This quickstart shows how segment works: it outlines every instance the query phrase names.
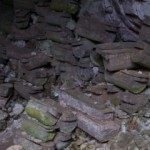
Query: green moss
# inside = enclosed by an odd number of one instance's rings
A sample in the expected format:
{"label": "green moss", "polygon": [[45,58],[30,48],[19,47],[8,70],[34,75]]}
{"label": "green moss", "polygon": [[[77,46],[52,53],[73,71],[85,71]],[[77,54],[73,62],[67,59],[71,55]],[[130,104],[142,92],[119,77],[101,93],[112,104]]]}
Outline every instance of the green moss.
{"label": "green moss", "polygon": [[80,80],[84,81],[85,80],[85,76],[82,74],[79,76]]}
{"label": "green moss", "polygon": [[52,132],[50,134],[49,132],[46,138],[46,139],[53,140],[56,134],[57,133]]}
{"label": "green moss", "polygon": [[47,126],[51,126],[55,124],[54,123],[51,119],[50,121],[50,117],[47,116],[39,110],[35,108],[28,107],[27,106],[25,110],[28,115],[36,119],[43,124]]}
{"label": "green moss", "polygon": [[46,133],[42,134],[41,131],[36,130],[36,128],[34,128],[34,123],[33,125],[26,123],[22,123],[22,124],[21,128],[28,134],[34,137],[35,138],[39,139],[45,142],[48,141],[53,140],[55,136],[55,133],[51,132],[53,133]]}
{"label": "green moss", "polygon": [[67,9],[67,6],[66,8],[65,4],[62,3],[52,2],[50,6],[50,9],[57,11],[63,11]]}
{"label": "green moss", "polygon": [[47,80],[47,78],[44,78],[40,79],[36,79],[35,83],[37,86],[41,86],[45,84]]}
{"label": "green moss", "polygon": [[47,39],[55,42],[62,43],[61,39],[59,39],[55,37],[54,36],[49,34],[47,38],[49,38]]}
{"label": "green moss", "polygon": [[6,26],[1,26],[0,29],[1,31],[7,34],[11,32],[11,26],[9,25],[4,25]]}
{"label": "green moss", "polygon": [[3,80],[0,80],[0,84],[4,83],[3,82]]}
{"label": "green moss", "polygon": [[79,8],[77,5],[72,5],[68,6],[67,12],[71,14],[76,14],[78,12]]}
{"label": "green moss", "polygon": [[78,5],[70,4],[69,5],[69,0],[64,0],[63,2],[60,0],[52,0],[52,2],[50,4],[50,9],[57,11],[63,11],[67,12],[71,14],[76,14],[79,10],[79,6]]}
{"label": "green moss", "polygon": [[110,108],[105,108],[101,110],[102,112],[107,114],[108,113],[113,113],[114,111]]}
{"label": "green moss", "polygon": [[[38,132],[37,132],[33,130],[29,127],[23,124],[22,124],[21,128],[28,134],[36,138],[39,138],[39,136]],[[42,138],[39,139],[44,140]]]}
{"label": "green moss", "polygon": [[121,104],[121,100],[117,98],[113,98],[111,101],[111,103],[115,106],[117,106]]}
{"label": "green moss", "polygon": [[75,131],[75,135],[79,138],[87,138],[87,136],[88,136],[86,132],[85,132],[79,128],[78,127]]}
{"label": "green moss", "polygon": [[143,89],[145,89],[147,85],[144,85],[142,86],[138,88],[139,87],[135,88],[130,88],[129,91],[135,94],[141,93],[141,92],[145,90]]}
{"label": "green moss", "polygon": [[133,85],[129,86],[129,85],[125,83],[128,81],[122,81],[122,79],[119,79],[115,77],[116,78],[111,77],[111,75],[106,75],[105,73],[105,79],[106,81],[118,86],[119,87],[123,88],[135,94],[141,93],[147,86],[146,84],[142,85],[138,84],[140,85]]}
{"label": "green moss", "polygon": [[23,29],[27,28],[29,24],[28,23],[28,22],[23,23],[25,22],[17,24],[16,23],[16,27],[22,29]]}

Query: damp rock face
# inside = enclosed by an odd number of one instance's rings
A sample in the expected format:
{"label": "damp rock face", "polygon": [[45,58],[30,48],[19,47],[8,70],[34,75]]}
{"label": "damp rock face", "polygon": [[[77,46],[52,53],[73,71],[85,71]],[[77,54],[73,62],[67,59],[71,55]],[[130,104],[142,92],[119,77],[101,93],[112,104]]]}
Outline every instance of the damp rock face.
{"label": "damp rock face", "polygon": [[[67,105],[72,107],[89,115],[94,118],[98,119],[99,120],[103,120],[112,119],[113,117],[113,110],[109,109],[107,113],[107,106],[106,108],[102,106],[106,101],[107,103],[108,97],[103,97],[100,99],[93,99],[89,97],[78,91],[74,90],[66,90],[68,91],[63,91],[58,94],[60,95],[59,99]],[[106,109],[106,113],[105,111]]]}
{"label": "damp rock face", "polygon": [[2,111],[0,111],[0,131],[2,131],[6,129],[7,125],[6,118],[7,120],[8,114]]}
{"label": "damp rock face", "polygon": [[25,110],[26,113],[31,117],[36,119],[43,124],[49,126],[55,125],[56,121],[51,115],[47,114],[49,112],[45,109],[47,108],[45,107],[42,108],[42,106],[37,104],[33,102],[29,103],[31,104],[28,104]]}
{"label": "damp rock face", "polygon": [[33,137],[32,141],[38,144],[43,145],[44,148],[49,147],[49,144],[46,147],[46,143],[50,143],[53,145],[53,148],[62,149],[68,146],[70,142],[72,133],[76,127],[77,125],[77,118],[74,116],[72,119],[73,113],[72,115],[72,111],[65,111],[65,109],[57,102],[55,100],[49,99],[38,100],[34,98],[32,98],[27,105],[25,109],[25,114],[23,114],[20,120],[20,129],[25,132],[27,137],[29,138],[30,136]]}
{"label": "damp rock face", "polygon": [[113,149],[131,149],[141,148],[144,144],[146,149],[149,145],[149,112],[150,94],[149,90],[150,86],[150,54],[149,50],[150,46],[150,23],[149,2],[136,0],[129,1],[109,0],[98,1],[72,0],[50,0],[35,0],[28,1],[22,0],[15,0],[11,1],[3,0],[0,3],[0,35],[0,131],[4,131],[7,126],[8,121],[19,119],[17,124],[14,123],[16,133],[13,134],[14,140],[9,144],[3,140],[0,143],[5,149],[12,145],[21,145],[24,149],[35,150],[53,150],[55,149],[62,150],[69,146],[73,136],[74,130],[78,127],[87,133],[101,143],[105,142]]}
{"label": "damp rock face", "polygon": [[118,124],[113,121],[99,121],[93,120],[86,116],[81,114],[79,114],[78,117],[78,127],[80,128],[87,133],[94,137],[101,142],[105,142],[108,141],[118,134],[120,127]]}
{"label": "damp rock face", "polygon": [[[118,72],[117,72],[111,75],[107,74],[107,72],[105,73],[105,77],[106,81],[111,83],[117,85],[117,86],[127,90],[131,92],[131,93],[135,93],[136,94],[140,93],[146,88],[147,84],[147,80],[146,78],[144,82],[144,79],[143,82],[139,81],[143,79],[140,78],[138,82],[138,77],[130,76],[130,72],[129,74],[127,73],[131,71],[120,71]],[[133,78],[137,78],[137,80],[135,79]],[[136,75],[136,72],[135,73]]]}

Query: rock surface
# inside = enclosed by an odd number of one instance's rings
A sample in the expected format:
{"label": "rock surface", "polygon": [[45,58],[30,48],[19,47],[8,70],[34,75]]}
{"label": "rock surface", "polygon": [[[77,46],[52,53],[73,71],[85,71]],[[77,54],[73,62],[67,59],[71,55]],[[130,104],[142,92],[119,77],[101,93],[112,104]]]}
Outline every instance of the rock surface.
{"label": "rock surface", "polygon": [[[147,1],[131,0],[133,1],[107,0],[100,1],[84,0],[63,0],[63,4],[61,0],[30,0],[2,0],[0,3],[0,102],[0,147],[3,149],[15,148],[10,146],[20,145],[23,149],[34,150],[52,150],[56,149],[61,150],[74,150],[79,149],[83,150],[116,149],[148,149],[150,141],[149,112],[150,94],[149,90],[150,86],[150,54],[149,50],[150,46],[150,3]],[[75,136],[81,141],[74,139],[74,134],[78,131],[77,127],[88,133],[91,137],[80,138],[80,134]],[[97,140],[93,141],[93,137]]]}

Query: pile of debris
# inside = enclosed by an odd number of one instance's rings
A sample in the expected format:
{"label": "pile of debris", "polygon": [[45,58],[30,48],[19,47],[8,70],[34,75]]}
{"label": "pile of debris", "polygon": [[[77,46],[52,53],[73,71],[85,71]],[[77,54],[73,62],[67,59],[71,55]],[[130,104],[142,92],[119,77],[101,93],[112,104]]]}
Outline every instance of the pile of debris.
{"label": "pile of debris", "polygon": [[[0,130],[4,130],[7,126],[8,120],[14,120],[19,118],[17,127],[13,128],[16,132],[13,136],[16,137],[13,141],[14,144],[21,144],[27,149],[45,150],[52,149],[65,149],[70,143],[74,129],[78,127],[96,139],[100,142],[106,142],[114,140],[110,145],[115,149],[125,149],[127,145],[130,146],[140,147],[134,138],[137,134],[143,137],[148,136],[144,143],[146,147],[150,141],[149,134],[150,129],[148,120],[150,116],[148,112],[150,96],[150,54],[149,50],[150,46],[150,16],[147,16],[139,15],[142,10],[135,10],[129,8],[130,12],[122,8],[130,6],[130,2],[108,1],[110,0],[98,1],[87,1],[65,0],[62,4],[61,0],[41,1],[22,1],[14,0],[14,19],[11,32],[5,30],[0,26],[3,31],[0,37]],[[117,138],[123,134],[123,141],[126,136],[132,138],[128,141],[132,144],[127,143],[121,146],[113,138],[118,134]],[[3,32],[9,32],[8,37],[4,36]],[[138,115],[143,118],[142,122],[138,117],[132,117]],[[136,129],[140,129],[135,133],[131,132]],[[9,146],[4,144],[4,150]],[[145,11],[145,15],[149,13]],[[142,110],[142,114],[138,113]],[[32,147],[30,143],[34,143]]]}

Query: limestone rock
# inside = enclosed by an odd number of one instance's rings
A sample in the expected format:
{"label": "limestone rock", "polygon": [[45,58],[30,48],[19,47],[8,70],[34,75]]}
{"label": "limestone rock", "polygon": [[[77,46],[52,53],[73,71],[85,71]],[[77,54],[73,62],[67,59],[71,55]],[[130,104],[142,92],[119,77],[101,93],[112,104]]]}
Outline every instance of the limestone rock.
{"label": "limestone rock", "polygon": [[19,29],[15,27],[13,27],[9,36],[9,39],[18,40],[24,40],[39,39],[45,39],[45,29],[46,27],[44,28],[42,27],[46,25],[41,24],[36,24],[34,25],[33,25],[26,29]]}
{"label": "limestone rock", "polygon": [[36,51],[32,49],[24,48],[20,48],[14,45],[10,45],[12,44],[8,45],[6,48],[6,51],[7,57],[12,58],[19,60],[22,59],[26,59],[32,57],[32,54],[33,52],[36,53]]}
{"label": "limestone rock", "polygon": [[15,25],[17,28],[24,29],[28,27],[29,26],[30,16],[30,11],[28,10],[15,10],[15,20],[14,18],[15,22]]}
{"label": "limestone rock", "polygon": [[76,14],[78,12],[79,8],[78,1],[72,0],[74,1],[69,0],[65,0],[62,4],[60,0],[58,0],[54,1],[56,0],[52,0],[50,4],[50,9],[57,11],[63,11],[67,12],[71,14]]}
{"label": "limestone rock", "polygon": [[77,120],[76,116],[72,111],[71,109],[67,108],[67,110],[64,110],[60,118],[61,121],[68,122],[76,121]]}
{"label": "limestone rock", "polygon": [[23,147],[20,145],[16,145],[12,146],[6,149],[9,150],[23,150]]}
{"label": "limestone rock", "polygon": [[33,69],[42,67],[46,65],[50,64],[50,58],[46,55],[42,53],[38,53],[34,52],[32,53],[33,57],[29,58],[25,64],[25,68],[28,70],[32,70]]}
{"label": "limestone rock", "polygon": [[21,114],[23,112],[24,108],[22,104],[16,103],[14,106],[11,114],[16,116]]}
{"label": "limestone rock", "polygon": [[11,95],[12,94],[13,86],[12,84],[7,83],[5,84],[0,84],[0,96],[3,97],[7,97]]}
{"label": "limestone rock", "polygon": [[46,32],[46,38],[49,40],[53,40],[55,42],[66,44],[68,44],[72,42],[73,42],[74,36],[72,32],[71,30],[70,32],[70,30],[66,28],[62,28],[55,26],[48,26]]}
{"label": "limestone rock", "polygon": [[57,134],[54,141],[56,142],[54,143],[60,142],[58,141],[64,142],[72,140],[71,139],[71,134],[68,134],[60,132],[58,133]]}
{"label": "limestone rock", "polygon": [[24,149],[32,150],[36,150],[34,149],[38,150],[42,150],[42,147],[38,144],[36,144],[36,143],[29,140],[22,136],[23,135],[19,132],[18,134],[18,131],[14,137],[16,138],[13,138],[14,143],[17,144],[19,143]]}
{"label": "limestone rock", "polygon": [[150,55],[149,51],[143,50],[139,51],[137,51],[137,53],[133,55],[132,56],[132,61],[137,64],[142,66],[148,69],[150,69],[149,63],[150,65],[149,61],[149,57]]}
{"label": "limestone rock", "polygon": [[[147,85],[147,81],[146,77],[144,77],[144,81],[142,83],[142,77],[138,77],[138,73],[139,75],[141,74],[135,71],[136,75],[134,76],[130,74],[130,71],[125,71],[121,70],[121,71],[113,73],[110,73],[106,72],[105,75],[105,79],[106,81],[111,83],[115,85],[131,92],[136,94],[140,93],[145,89]],[[139,78],[139,82],[138,80]],[[140,80],[141,78],[141,82]]]}
{"label": "limestone rock", "polygon": [[120,126],[116,123],[112,121],[102,121],[94,120],[85,115],[84,115],[80,113],[78,115],[78,127],[82,129],[82,130],[86,132],[97,139],[97,140],[101,142],[105,142],[113,138],[118,133]]}
{"label": "limestone rock", "polygon": [[68,13],[64,12],[62,12],[50,11],[48,7],[36,7],[36,11],[39,15],[44,17],[46,22],[51,25],[61,26],[62,27],[66,27],[69,22],[71,21],[71,17]]}
{"label": "limestone rock", "polygon": [[24,82],[15,82],[14,87],[16,91],[20,94],[20,96],[26,99],[28,99],[32,96],[39,97],[38,94],[39,94],[43,91],[43,87],[41,86],[34,86],[31,84]]}
{"label": "limestone rock", "polygon": [[132,141],[133,143],[134,135],[130,134],[132,133],[126,132],[128,133],[119,133],[117,137],[113,140],[112,144],[110,144],[112,149],[113,150],[117,149],[120,150],[125,150],[130,144],[131,146]]}
{"label": "limestone rock", "polygon": [[7,125],[6,118],[7,120],[8,114],[0,110],[0,131],[2,131],[6,129]]}
{"label": "limestone rock", "polygon": [[[66,44],[67,45],[63,44],[53,43],[51,49],[51,56],[55,58],[57,60],[69,63],[74,65],[77,64],[77,60],[73,57],[73,54],[71,50],[71,46]],[[65,56],[64,54],[65,52]]]}
{"label": "limestone rock", "polygon": [[36,69],[29,71],[27,71],[23,72],[21,78],[24,79],[29,82],[33,84],[33,85],[40,86],[44,85],[47,81],[50,74],[51,74],[51,70],[49,70],[45,68],[39,68],[41,69]]}
{"label": "limestone rock", "polygon": [[24,118],[26,119],[22,118],[21,121],[21,129],[23,130],[28,134],[34,137],[35,138],[36,138],[45,142],[53,140],[55,136],[55,133],[54,132],[50,132],[44,128],[39,124],[34,121],[30,120],[32,119]]}
{"label": "limestone rock", "polygon": [[121,100],[121,109],[126,112],[129,113],[134,113],[140,110],[147,104],[148,104],[148,97],[144,92],[140,94],[135,95],[131,93],[127,92],[123,92],[119,94],[121,95],[119,96]]}
{"label": "limestone rock", "polygon": [[70,142],[69,141],[65,142],[59,141],[60,142],[56,143],[56,146],[57,150],[62,150],[68,146],[69,146]]}
{"label": "limestone rock", "polygon": [[107,88],[107,87],[106,83],[102,82],[103,83],[99,83],[93,86],[89,86],[87,89],[87,91],[89,91],[96,94],[100,95],[106,92]]}
{"label": "limestone rock", "polygon": [[36,119],[43,124],[47,126],[51,126],[55,125],[57,121],[52,115],[48,113],[48,108],[45,106],[41,104],[37,101],[30,100],[30,101],[26,107],[25,110],[27,114],[31,117]]}
{"label": "limestone rock", "polygon": [[115,42],[113,43],[107,43],[97,44],[96,47],[96,52],[100,54],[102,50],[110,50],[113,49],[111,50],[120,49],[124,49],[124,48],[128,49],[132,48],[130,49],[134,48],[135,44],[135,42]]}
{"label": "limestone rock", "polygon": [[97,53],[93,51],[91,51],[90,55],[90,59],[93,65],[98,67],[102,70],[104,70],[104,65],[102,56]]}
{"label": "limestone rock", "polygon": [[79,66],[83,68],[90,68],[92,65],[90,58],[86,57],[88,58],[81,58],[78,63],[78,67]]}
{"label": "limestone rock", "polygon": [[72,133],[77,126],[77,122],[75,121],[68,122],[66,121],[60,121],[56,124],[58,124],[60,131],[61,132],[67,134],[68,134]]}
{"label": "limestone rock", "polygon": [[104,120],[111,119],[113,116],[112,110],[108,111],[110,112],[104,111],[108,108],[105,108],[104,104],[108,99],[107,95],[102,95],[100,98],[96,99],[93,98],[93,99],[80,92],[77,90],[67,90],[65,91],[59,91],[59,99],[60,103],[64,103],[69,106],[75,109],[83,112],[87,114],[92,117],[97,118],[99,120]]}
{"label": "limestone rock", "polygon": [[94,47],[94,43],[86,39],[82,39],[79,41],[73,42],[72,45],[72,49],[73,53],[76,58],[81,58],[89,56],[91,51]]}
{"label": "limestone rock", "polygon": [[111,33],[112,32],[107,32],[107,30],[112,30],[108,27],[110,26],[105,25],[93,18],[82,17],[84,18],[80,18],[77,24],[76,29],[76,33],[81,36],[94,41],[99,42],[113,42],[115,39],[115,34]]}
{"label": "limestone rock", "polygon": [[5,108],[8,98],[6,98],[0,97],[0,109],[4,110],[3,109]]}
{"label": "limestone rock", "polygon": [[149,34],[150,27],[143,25],[140,31],[140,39],[150,44],[150,37],[149,39],[150,32]]}
{"label": "limestone rock", "polygon": [[110,71],[115,71],[123,69],[131,69],[136,67],[134,63],[132,62],[131,57],[133,55],[137,53],[138,52],[134,49],[117,49],[113,50],[109,49],[111,50],[104,50],[100,52],[104,59],[104,63],[105,69],[109,70]]}

